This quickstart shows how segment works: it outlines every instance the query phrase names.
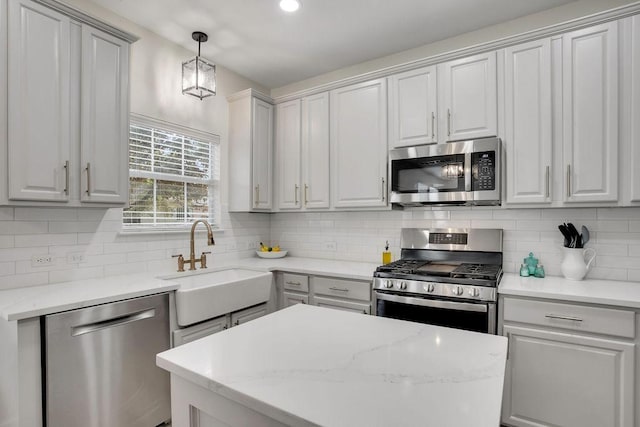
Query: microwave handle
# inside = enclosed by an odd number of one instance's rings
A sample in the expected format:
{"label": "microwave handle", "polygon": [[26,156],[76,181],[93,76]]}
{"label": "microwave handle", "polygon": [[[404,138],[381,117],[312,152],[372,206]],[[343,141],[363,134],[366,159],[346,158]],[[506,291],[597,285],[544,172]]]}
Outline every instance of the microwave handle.
{"label": "microwave handle", "polygon": [[472,169],[471,158],[471,153],[468,152],[464,154],[464,173],[465,187],[465,191],[468,192],[472,191],[471,179]]}

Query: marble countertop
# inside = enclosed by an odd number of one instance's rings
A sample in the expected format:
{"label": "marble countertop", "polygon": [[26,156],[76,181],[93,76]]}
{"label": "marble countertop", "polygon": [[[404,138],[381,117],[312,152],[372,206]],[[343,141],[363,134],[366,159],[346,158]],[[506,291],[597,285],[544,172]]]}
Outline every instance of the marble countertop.
{"label": "marble countertop", "polygon": [[494,427],[499,424],[507,346],[507,339],[503,337],[352,313],[299,304],[230,329],[161,353],[155,358],[158,366],[202,387],[287,424],[300,424],[300,420],[323,426],[414,426],[418,425]]}
{"label": "marble countertop", "polygon": [[0,318],[11,321],[18,320],[125,299],[176,290],[181,285],[171,281],[171,277],[185,277],[192,274],[199,274],[232,267],[241,267],[264,271],[285,271],[304,274],[331,276],[357,280],[371,280],[377,264],[368,263],[289,257],[277,259],[262,259],[255,256],[224,263],[210,262],[210,268],[193,272],[175,273],[175,260],[167,260],[167,268],[162,271],[116,276],[98,279],[89,279],[32,287],[19,288],[0,291]]}
{"label": "marble countertop", "polygon": [[498,289],[499,294],[506,295],[543,298],[588,303],[618,306],[632,308],[640,308],[640,283],[589,279],[578,281],[573,281],[560,277],[548,276],[544,278],[524,277],[514,274],[504,274]]}

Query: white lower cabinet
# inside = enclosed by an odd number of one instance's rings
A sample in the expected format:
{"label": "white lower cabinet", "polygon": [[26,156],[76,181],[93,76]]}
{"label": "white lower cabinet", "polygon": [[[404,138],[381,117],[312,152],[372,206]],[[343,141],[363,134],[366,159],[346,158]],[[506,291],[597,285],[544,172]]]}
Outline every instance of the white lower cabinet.
{"label": "white lower cabinet", "polygon": [[509,426],[618,427],[634,427],[635,340],[635,315],[633,311],[505,297],[503,301],[504,322],[502,332],[509,340],[502,413],[502,423]]}
{"label": "white lower cabinet", "polygon": [[237,326],[266,315],[269,311],[266,303],[264,303],[237,311],[221,316],[184,328],[173,331],[173,348],[182,345],[227,329],[233,326]]}
{"label": "white lower cabinet", "polygon": [[371,281],[362,281],[331,277],[310,276],[301,274],[285,273],[279,273],[276,278],[280,290],[279,307],[284,308],[300,303],[366,314],[371,314],[372,292]]}

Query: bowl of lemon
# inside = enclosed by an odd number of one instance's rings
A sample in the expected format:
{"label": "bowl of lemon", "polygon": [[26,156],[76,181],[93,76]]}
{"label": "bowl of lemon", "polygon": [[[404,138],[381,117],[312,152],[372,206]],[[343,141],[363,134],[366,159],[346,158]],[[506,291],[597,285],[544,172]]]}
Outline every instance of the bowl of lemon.
{"label": "bowl of lemon", "polygon": [[285,257],[287,254],[287,250],[281,250],[279,246],[266,246],[260,241],[260,250],[256,251],[257,257],[263,258],[272,259]]}

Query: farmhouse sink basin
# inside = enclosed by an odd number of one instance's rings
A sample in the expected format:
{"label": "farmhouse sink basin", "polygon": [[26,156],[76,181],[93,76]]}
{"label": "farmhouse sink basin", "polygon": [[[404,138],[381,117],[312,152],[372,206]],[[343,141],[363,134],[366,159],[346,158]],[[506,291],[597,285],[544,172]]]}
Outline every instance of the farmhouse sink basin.
{"label": "farmhouse sink basin", "polygon": [[176,301],[177,321],[180,326],[186,326],[222,315],[267,301],[270,295],[273,276],[269,273],[240,268],[230,268],[212,272],[168,279],[180,284],[181,288],[176,291]]}

